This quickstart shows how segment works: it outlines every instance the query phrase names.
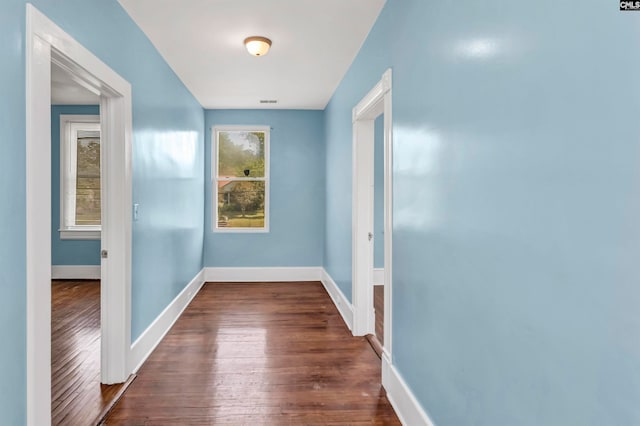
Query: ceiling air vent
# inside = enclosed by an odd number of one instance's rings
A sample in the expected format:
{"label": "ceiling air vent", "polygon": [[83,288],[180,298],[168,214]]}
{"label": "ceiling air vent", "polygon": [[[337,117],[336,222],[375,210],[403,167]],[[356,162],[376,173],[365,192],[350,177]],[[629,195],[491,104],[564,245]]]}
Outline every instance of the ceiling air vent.
{"label": "ceiling air vent", "polygon": [[260,103],[263,104],[275,104],[279,102],[277,100],[269,99],[267,100],[260,100]]}

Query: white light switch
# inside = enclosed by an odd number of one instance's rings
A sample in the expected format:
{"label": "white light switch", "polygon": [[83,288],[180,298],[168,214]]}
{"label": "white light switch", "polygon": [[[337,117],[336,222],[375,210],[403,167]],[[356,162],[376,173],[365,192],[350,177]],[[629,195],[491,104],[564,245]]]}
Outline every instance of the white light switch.
{"label": "white light switch", "polygon": [[136,202],[133,206],[133,219],[134,221],[138,221],[139,204],[137,203]]}

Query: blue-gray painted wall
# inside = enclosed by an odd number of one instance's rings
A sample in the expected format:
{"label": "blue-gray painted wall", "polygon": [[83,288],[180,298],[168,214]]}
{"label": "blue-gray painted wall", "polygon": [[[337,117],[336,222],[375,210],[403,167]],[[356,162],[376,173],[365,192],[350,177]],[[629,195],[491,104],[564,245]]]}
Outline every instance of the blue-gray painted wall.
{"label": "blue-gray painted wall", "polygon": [[0,71],[0,133],[0,221],[3,225],[0,229],[0,338],[3,342],[0,346],[0,418],[9,425],[23,425],[26,420],[26,265],[25,175],[25,109],[24,30],[25,24],[24,1],[13,0],[3,2],[0,8]]}
{"label": "blue-gray painted wall", "polygon": [[51,169],[51,180],[52,194],[51,203],[52,209],[51,213],[52,223],[51,227],[52,235],[52,243],[51,247],[52,265],[100,265],[100,240],[67,240],[60,239],[60,206],[61,202],[60,191],[60,115],[99,115],[99,106],[93,105],[82,106],[72,105],[56,105],[52,107],[51,120],[51,156],[52,160]]}
{"label": "blue-gray painted wall", "polygon": [[[580,3],[543,0],[526,4],[501,0],[445,2],[417,0],[390,0],[316,127],[326,146],[317,150],[325,218],[319,218],[321,255],[293,257],[298,266],[320,259],[346,296],[351,297],[351,109],[391,66],[394,71],[394,189],[393,362],[437,425],[640,425],[640,290],[636,256],[640,249],[640,179],[639,81],[640,14],[618,11],[616,3],[588,0]],[[206,236],[208,266],[233,266],[210,234],[210,176],[204,167],[204,112],[116,1],[89,0],[35,0],[34,4],[134,85],[134,202],[140,203],[140,220],[134,223],[132,333],[135,339],[202,267],[202,236]],[[0,367],[0,418],[9,425],[24,425],[26,404],[25,259],[25,189],[24,0],[4,0],[0,9],[0,128],[4,142],[0,146],[0,222]],[[274,266],[276,261],[251,252],[252,266]],[[254,241],[229,246],[238,252]],[[263,122],[278,128],[274,116]],[[250,118],[238,112],[238,121]]]}
{"label": "blue-gray painted wall", "polygon": [[579,3],[542,0],[536,2],[388,0],[382,14],[326,110],[327,156],[327,194],[348,188],[339,198],[327,200],[325,265],[347,296],[351,296],[350,239],[339,237],[351,235],[351,110],[389,67],[393,68],[394,201],[393,206],[393,363],[437,425],[640,425],[640,271],[637,259],[640,248],[640,122],[637,117],[640,103],[640,13],[618,11],[618,2],[587,0]]}
{"label": "blue-gray painted wall", "polygon": [[[321,266],[323,261],[325,211],[324,142],[323,111],[278,110],[206,110],[206,162],[205,259],[205,267],[258,267]],[[270,138],[270,228],[268,233],[229,233],[212,231],[211,150],[212,145],[211,128],[217,125],[271,125]]]}
{"label": "blue-gray painted wall", "polygon": [[[204,113],[202,108],[179,80],[146,37],[115,0],[32,0],[34,5],[133,85],[133,203],[140,203],[140,220],[133,223],[132,322],[132,339],[136,338],[198,272],[202,267],[204,196]],[[0,233],[0,389],[0,417],[5,425],[21,425],[25,423],[26,409],[26,328],[25,115],[25,0],[4,0],[0,8],[0,126],[2,137],[0,148],[0,220],[4,224]]]}

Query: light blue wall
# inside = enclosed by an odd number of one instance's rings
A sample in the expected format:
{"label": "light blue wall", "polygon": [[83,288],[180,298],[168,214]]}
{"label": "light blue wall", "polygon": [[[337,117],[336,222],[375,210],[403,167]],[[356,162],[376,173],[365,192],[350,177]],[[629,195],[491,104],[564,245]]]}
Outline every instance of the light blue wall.
{"label": "light blue wall", "polygon": [[[207,110],[206,115],[206,163],[205,266],[212,267],[266,266],[271,267],[296,266],[321,266],[323,261],[325,183],[324,172],[324,132],[322,111],[281,110]],[[211,149],[211,128],[216,125],[267,125],[272,127],[270,134],[270,231],[266,233],[230,233],[212,232]]]}
{"label": "light blue wall", "polygon": [[[204,168],[204,114],[201,107],[178,79],[149,41],[115,0],[33,0],[34,5],[131,83],[133,90],[133,203],[140,203],[140,220],[134,223],[133,232],[132,339],[136,338],[196,274],[202,268]],[[26,380],[25,281],[25,83],[24,78],[25,0],[4,0],[0,8],[0,116],[0,130],[3,141],[0,145],[0,197],[3,201],[0,215],[3,225],[0,235],[0,339],[0,415],[3,424],[18,425],[25,423]]]}
{"label": "light blue wall", "polygon": [[99,115],[99,106],[69,106],[57,105],[52,107],[51,120],[51,154],[52,160],[51,171],[52,197],[51,201],[52,207],[52,246],[51,250],[52,260],[52,265],[100,265],[100,240],[60,240],[60,223],[60,114],[85,115]]}
{"label": "light blue wall", "polygon": [[[580,3],[543,0],[526,4],[496,0],[451,2],[416,0],[388,0],[379,20],[327,109],[327,194],[351,185],[351,109],[391,65],[394,72],[394,176],[393,353],[395,365],[437,425],[640,425],[640,271],[636,262],[640,247],[640,122],[637,117],[640,105],[640,14],[617,11],[617,3],[589,0]],[[336,200],[327,200],[326,265],[350,297],[350,243],[340,235],[351,235],[350,190]]]}
{"label": "light blue wall", "polygon": [[26,397],[26,276],[25,165],[25,97],[24,60],[23,46],[24,42],[24,2],[17,0],[4,0],[0,8],[0,121],[0,223],[4,225],[0,229],[0,342],[0,419],[8,425],[21,425],[25,423]]}
{"label": "light blue wall", "polygon": [[352,66],[343,79],[325,110],[326,188],[327,193],[324,259],[324,267],[347,298],[351,301],[352,285],[352,246],[351,242],[352,228],[352,117],[352,109],[373,87],[378,82],[390,63],[389,35],[393,29],[383,14],[370,34]]}
{"label": "light blue wall", "polygon": [[374,134],[374,268],[384,268],[384,115],[381,115],[375,119]]}

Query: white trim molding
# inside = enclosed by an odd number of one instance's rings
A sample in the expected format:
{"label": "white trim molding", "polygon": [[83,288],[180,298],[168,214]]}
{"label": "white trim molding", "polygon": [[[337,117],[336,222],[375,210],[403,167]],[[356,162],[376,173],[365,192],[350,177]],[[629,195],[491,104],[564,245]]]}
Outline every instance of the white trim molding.
{"label": "white trim molding", "polygon": [[391,363],[387,354],[385,353],[382,358],[382,382],[387,394],[387,398],[390,402],[402,424],[408,426],[435,426],[427,413],[415,397],[411,390],[397,370]]}
{"label": "white trim molding", "polygon": [[322,277],[322,267],[207,267],[205,270],[205,280],[208,282],[284,282],[307,281],[321,281]]}
{"label": "white trim molding", "polygon": [[77,176],[78,132],[89,130],[100,134],[100,115],[90,115],[60,114],[59,120],[60,128],[59,150],[60,154],[60,188],[59,192],[60,204],[60,239],[100,239],[101,225],[76,225],[76,208],[77,196],[76,192]]}
{"label": "white trim molding", "polygon": [[392,72],[390,68],[382,75],[381,79],[368,93],[352,110],[352,122],[355,122],[365,116],[372,116],[374,118],[384,111],[380,109],[380,101],[392,88]]}
{"label": "white trim molding", "polygon": [[[27,352],[26,356],[27,426],[47,425],[51,423],[51,244],[51,142],[50,84],[51,48],[42,35],[52,35],[48,23],[33,6],[27,3],[26,24],[26,179],[26,314]],[[50,101],[44,102],[45,97]]]}
{"label": "white trim molding", "polygon": [[60,240],[101,240],[101,230],[97,229],[98,230],[92,229],[91,230],[85,229],[60,229],[59,234]]}
{"label": "white trim molding", "polygon": [[51,265],[51,275],[52,279],[70,279],[68,280],[78,279],[99,280],[101,277],[101,269],[100,265]]}
{"label": "white trim molding", "polygon": [[205,271],[203,268],[185,287],[140,336],[131,346],[130,355],[130,369],[133,373],[137,372],[142,365],[168,332],[203,286],[205,282]]}
{"label": "white trim molding", "polygon": [[373,271],[373,277],[372,284],[375,286],[380,285],[384,285],[385,280],[384,271],[385,273],[384,268],[374,268]]}
{"label": "white trim molding", "polygon": [[383,347],[391,360],[392,348],[392,335],[393,329],[392,322],[393,314],[392,309],[393,305],[392,301],[393,295],[392,287],[393,245],[393,109],[392,105],[393,101],[392,90],[392,70],[390,69],[383,74],[382,80],[385,92],[384,99],[384,211],[384,301],[384,313],[383,325],[385,332],[383,338]]}
{"label": "white trim molding", "polygon": [[384,349],[391,353],[392,285],[391,277],[392,257],[392,132],[392,70],[388,69],[382,76],[380,80],[362,99],[352,110],[353,130],[352,149],[352,273],[353,335],[362,336],[374,333],[375,319],[372,301],[373,297],[374,272],[373,247],[373,203],[375,118],[384,114],[384,274],[384,325],[385,333],[383,345]]}
{"label": "white trim molding", "polygon": [[322,272],[322,283],[342,317],[349,330],[353,330],[353,307],[352,305],[328,273],[323,267]]}
{"label": "white trim molding", "polygon": [[131,372],[127,370],[130,344],[131,228],[132,180],[131,159],[132,129],[132,89],[129,83],[32,5],[27,2],[25,31],[26,147],[26,371],[27,426],[48,425],[51,421],[51,146],[51,64],[55,63],[73,76],[75,81],[101,97],[102,169],[102,222],[101,245],[109,258],[102,258],[101,271],[102,288],[101,293],[101,383],[108,384],[125,382]]}

